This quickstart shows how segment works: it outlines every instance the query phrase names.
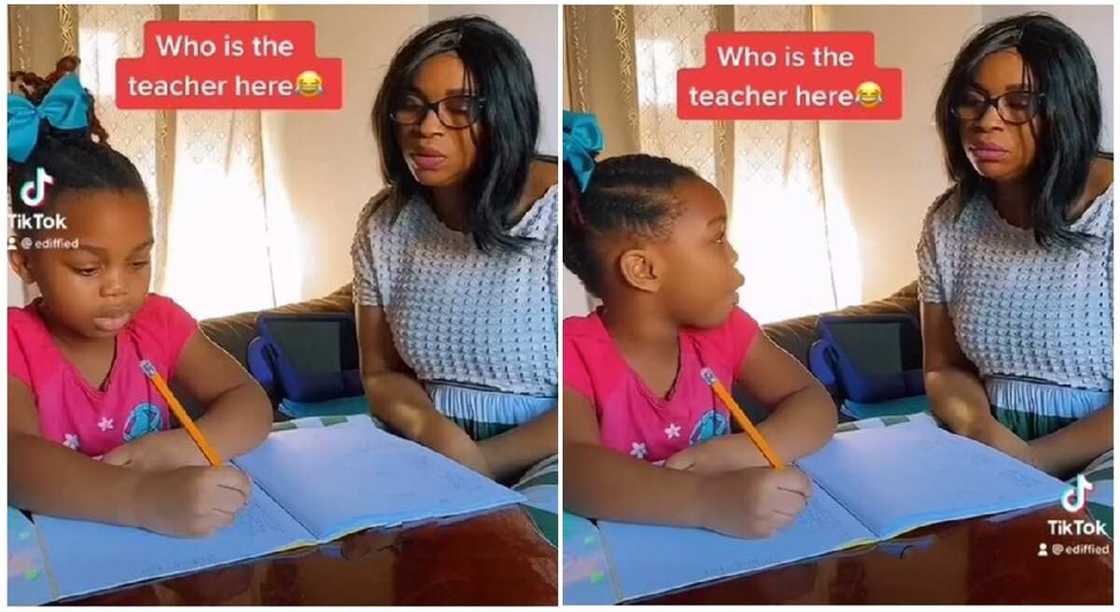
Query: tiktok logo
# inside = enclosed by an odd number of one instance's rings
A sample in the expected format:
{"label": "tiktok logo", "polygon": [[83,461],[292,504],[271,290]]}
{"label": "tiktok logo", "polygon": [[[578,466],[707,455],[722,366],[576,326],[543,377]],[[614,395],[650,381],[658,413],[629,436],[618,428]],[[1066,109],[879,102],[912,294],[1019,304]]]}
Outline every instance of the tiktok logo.
{"label": "tiktok logo", "polygon": [[41,167],[37,167],[35,179],[25,182],[20,189],[20,196],[23,202],[29,207],[38,207],[44,202],[45,198],[47,185],[53,185],[53,178]]}
{"label": "tiktok logo", "polygon": [[1094,485],[1089,481],[1082,474],[1078,474],[1076,485],[1065,491],[1060,499],[1062,507],[1068,512],[1073,513],[1080,511],[1084,506],[1086,502],[1086,492],[1093,490]]}

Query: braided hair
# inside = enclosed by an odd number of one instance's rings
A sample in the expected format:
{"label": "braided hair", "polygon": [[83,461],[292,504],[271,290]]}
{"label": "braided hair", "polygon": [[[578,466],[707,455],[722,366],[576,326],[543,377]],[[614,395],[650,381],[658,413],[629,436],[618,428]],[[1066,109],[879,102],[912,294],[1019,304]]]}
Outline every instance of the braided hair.
{"label": "braided hair", "polygon": [[570,165],[564,164],[564,227],[563,264],[578,277],[592,294],[602,297],[604,267],[596,245],[605,235],[620,233],[647,239],[663,238],[680,213],[678,200],[672,188],[683,180],[700,178],[693,169],[675,163],[666,158],[640,154],[610,157],[597,164],[586,188],[582,193]]}
{"label": "braided hair", "polygon": [[[11,206],[14,213],[23,214],[47,210],[62,192],[87,189],[104,189],[147,193],[142,177],[135,166],[126,156],[110,147],[107,134],[94,112],[91,98],[88,130],[58,130],[45,121],[41,121],[39,136],[35,147],[24,162],[8,161],[8,183]],[[10,80],[31,103],[38,105],[60,78],[76,70],[81,61],[75,56],[67,56],[57,62],[55,71],[45,77],[24,71],[10,72]],[[25,204],[18,192],[24,183],[35,179],[38,168],[42,168],[53,178],[53,183],[42,206],[32,209]],[[16,230],[18,235],[31,233],[26,230]]]}

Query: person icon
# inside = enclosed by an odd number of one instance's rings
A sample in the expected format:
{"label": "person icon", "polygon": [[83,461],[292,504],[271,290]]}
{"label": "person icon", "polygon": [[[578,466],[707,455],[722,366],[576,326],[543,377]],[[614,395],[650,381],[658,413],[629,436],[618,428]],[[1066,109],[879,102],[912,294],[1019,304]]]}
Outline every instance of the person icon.
{"label": "person icon", "polygon": [[1038,557],[1049,557],[1046,543],[1040,543],[1039,548]]}

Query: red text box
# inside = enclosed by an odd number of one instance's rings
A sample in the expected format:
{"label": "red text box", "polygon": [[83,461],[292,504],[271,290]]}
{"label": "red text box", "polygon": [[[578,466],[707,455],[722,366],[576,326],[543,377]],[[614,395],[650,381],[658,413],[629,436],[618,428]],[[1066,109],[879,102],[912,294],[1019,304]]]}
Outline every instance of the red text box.
{"label": "red text box", "polygon": [[315,55],[315,23],[307,21],[150,21],[144,24],[144,51],[142,57],[118,59],[116,69],[116,105],[123,109],[254,109],[333,110],[342,108],[342,60],[338,58],[320,58]]}
{"label": "red text box", "polygon": [[874,34],[866,32],[712,32],[705,37],[705,67],[680,69],[677,76],[677,110],[679,118],[689,120],[896,120],[902,117],[902,73],[898,68],[880,68],[875,65]]}

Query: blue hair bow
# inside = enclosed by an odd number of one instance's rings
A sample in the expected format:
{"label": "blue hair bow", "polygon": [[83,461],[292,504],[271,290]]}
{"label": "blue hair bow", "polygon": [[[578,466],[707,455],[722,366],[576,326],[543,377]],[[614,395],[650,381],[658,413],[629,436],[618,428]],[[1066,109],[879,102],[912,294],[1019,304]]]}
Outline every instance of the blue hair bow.
{"label": "blue hair bow", "polygon": [[8,94],[8,158],[17,162],[25,162],[37,144],[41,123],[45,119],[55,128],[62,130],[74,130],[88,128],[88,113],[90,106],[89,96],[83,88],[76,74],[70,73],[58,80],[38,106],[22,96],[14,94]]}
{"label": "blue hair bow", "polygon": [[585,190],[589,182],[595,166],[595,158],[601,151],[603,147],[603,136],[594,114],[577,113],[564,110],[563,117],[563,143],[564,159],[570,166],[579,183],[581,193]]}

